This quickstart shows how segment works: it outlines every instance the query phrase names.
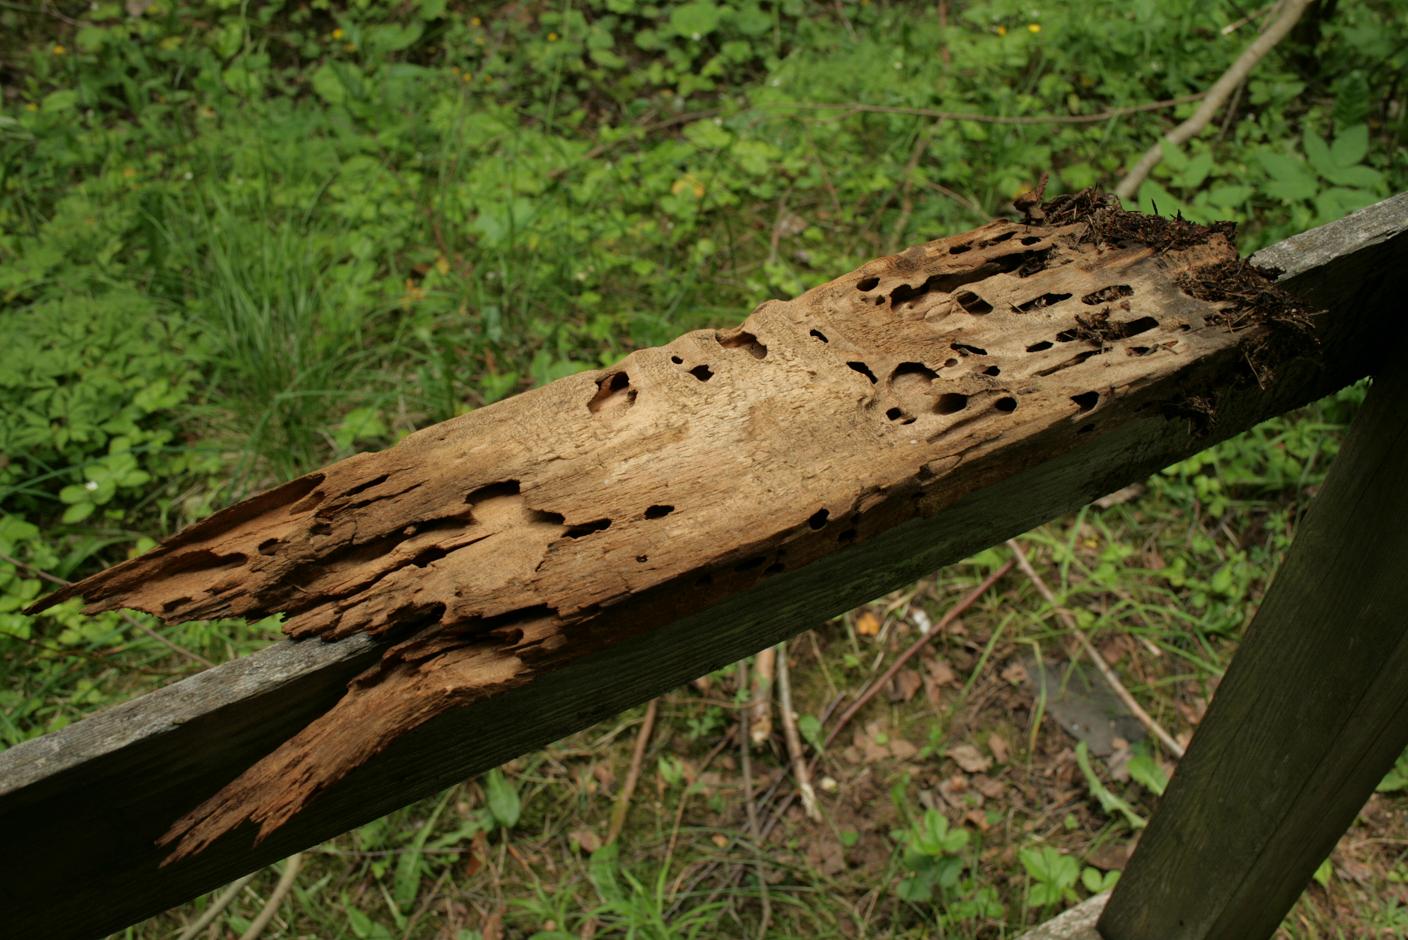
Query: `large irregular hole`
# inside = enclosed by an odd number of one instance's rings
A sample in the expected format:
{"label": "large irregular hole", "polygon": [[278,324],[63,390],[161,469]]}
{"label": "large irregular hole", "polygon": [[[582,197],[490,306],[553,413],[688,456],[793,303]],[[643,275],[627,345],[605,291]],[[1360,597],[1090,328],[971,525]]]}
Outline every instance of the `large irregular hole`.
{"label": "large irregular hole", "polygon": [[898,365],[892,372],[888,380],[889,386],[900,393],[926,390],[932,382],[938,378],[938,372],[918,362],[905,362]]}
{"label": "large irregular hole", "polygon": [[863,375],[873,384],[877,383],[878,379],[868,365],[862,361],[850,361],[845,364],[853,370]]}
{"label": "large irregular hole", "polygon": [[992,365],[982,370],[982,374],[995,377],[1001,375],[1001,368],[995,365]]}
{"label": "large irregular hole", "polygon": [[1076,404],[1081,412],[1086,412],[1092,410],[1098,402],[1100,396],[1098,392],[1092,390],[1071,396],[1072,401]]}
{"label": "large irregular hole", "polygon": [[1038,243],[1042,240],[1039,236],[1030,235],[1022,238],[1019,242],[1023,245],[1033,245]]}
{"label": "large irregular hole", "polygon": [[1016,410],[1017,406],[1017,400],[1013,397],[1008,396],[997,399],[994,403],[994,407],[999,411],[1005,413],[1010,413]]}
{"label": "large irregular hole", "polygon": [[958,342],[951,343],[951,348],[961,354],[968,355],[984,356],[989,355],[984,348],[969,344]]}
{"label": "large irregular hole", "polygon": [[650,520],[662,518],[668,515],[674,511],[674,506],[663,504],[655,504],[648,507],[644,513],[644,518]]}
{"label": "large irregular hole", "polygon": [[1020,312],[1024,313],[1047,307],[1068,299],[1073,295],[1067,293],[1047,293],[1019,305],[1016,309]]}
{"label": "large irregular hole", "polygon": [[1026,253],[1003,256],[984,263],[976,268],[966,271],[932,275],[918,286],[903,284],[896,288],[890,295],[890,301],[893,306],[915,299],[930,292],[953,293],[965,285],[986,279],[997,274],[1010,272],[1022,266]]}
{"label": "large irregular hole", "polygon": [[1131,286],[1126,284],[1105,286],[1084,296],[1080,300],[1087,305],[1096,305],[1104,303],[1109,303],[1121,298],[1132,296],[1133,290]]}
{"label": "large irregular hole", "polygon": [[1120,338],[1129,338],[1149,331],[1158,327],[1158,321],[1149,315],[1129,322],[1113,324]]}
{"label": "large irregular hole", "polygon": [[275,554],[279,545],[281,544],[280,539],[276,538],[270,538],[258,543],[257,550],[261,555],[270,556]]}
{"label": "large irregular hole", "polygon": [[810,516],[807,522],[808,526],[813,530],[819,530],[826,525],[829,517],[829,512],[825,507],[817,511]]}
{"label": "large irregular hole", "polygon": [[624,371],[616,371],[602,376],[597,381],[597,389],[587,406],[591,413],[596,414],[605,409],[627,408],[634,404],[638,392],[631,387],[629,375]]}
{"label": "large irregular hole", "polygon": [[713,376],[713,372],[708,365],[702,364],[689,370],[689,374],[702,382],[708,382]]}
{"label": "large irregular hole", "polygon": [[935,406],[935,412],[942,415],[954,414],[966,408],[968,401],[968,395],[954,392],[949,392],[940,395]]}
{"label": "large irregular hole", "polygon": [[466,497],[466,503],[475,504],[492,499],[518,495],[520,491],[520,483],[516,480],[505,480],[480,487],[470,492]]}
{"label": "large irregular hole", "polygon": [[1041,351],[1052,348],[1054,344],[1050,341],[1043,340],[1026,346],[1026,351],[1029,353]]}
{"label": "large irregular hole", "polygon": [[601,518],[569,527],[564,534],[568,537],[575,539],[584,537],[598,531],[602,531],[610,527],[612,523],[611,518]]}
{"label": "large irregular hole", "polygon": [[971,244],[966,242],[950,247],[949,250],[949,254],[954,255],[960,254],[971,250]]}
{"label": "large irregular hole", "polygon": [[1038,371],[1036,375],[1044,377],[1080,364],[1090,358],[1101,354],[1103,350],[1097,349],[1083,351],[1057,365]]}
{"label": "large irregular hole", "polygon": [[382,484],[389,478],[389,474],[381,474],[351,487],[340,495],[340,499],[345,500],[350,497]]}
{"label": "large irregular hole", "polygon": [[810,329],[809,335],[817,339],[824,344],[829,342],[827,336],[819,330],[815,329]]}
{"label": "large irregular hole", "polygon": [[1012,231],[1006,231],[995,236],[989,239],[984,240],[979,243],[979,247],[987,247],[1004,242],[1012,238],[1015,233]]}
{"label": "large irregular hole", "polygon": [[739,329],[729,333],[723,332],[716,333],[716,339],[722,347],[730,349],[744,349],[756,359],[763,360],[767,355],[767,346],[761,343],[752,333]]}
{"label": "large irregular hole", "polygon": [[992,312],[993,308],[991,304],[972,291],[961,291],[954,296],[955,301],[967,312],[974,315],[983,315]]}
{"label": "large irregular hole", "polygon": [[857,290],[864,292],[868,292],[878,286],[879,282],[879,278],[874,276],[869,276],[859,281],[856,286]]}

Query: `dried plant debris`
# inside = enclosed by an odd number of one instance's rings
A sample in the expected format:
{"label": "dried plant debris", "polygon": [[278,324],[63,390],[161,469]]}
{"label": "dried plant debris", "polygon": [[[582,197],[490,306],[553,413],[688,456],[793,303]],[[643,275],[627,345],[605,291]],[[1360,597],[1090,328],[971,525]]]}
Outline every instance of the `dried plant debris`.
{"label": "dried plant debris", "polygon": [[[1244,350],[1254,378],[1264,387],[1269,378],[1270,363],[1278,357],[1271,345],[1281,345],[1280,355],[1303,351],[1314,342],[1313,317],[1317,314],[1273,283],[1278,272],[1258,268],[1245,259],[1234,258],[1192,268],[1178,279],[1178,286],[1192,297],[1219,305],[1217,321],[1238,334],[1254,326],[1266,329],[1248,337]],[[1235,246],[1236,224],[1227,220],[1204,226],[1177,216],[1168,218],[1125,211],[1117,197],[1092,188],[1056,197],[1034,209],[1030,197],[1039,197],[1045,186],[1045,176],[1039,188],[1013,202],[1028,219],[1039,218],[1049,225],[1084,225],[1081,240],[1109,247],[1145,245],[1159,254],[1196,248],[1218,237]],[[1079,317],[1075,334],[1088,341],[1103,343],[1111,338],[1107,309],[1092,317]],[[1081,298],[1088,304],[1119,301],[1124,295],[1111,289]]]}
{"label": "dried plant debris", "polygon": [[634,634],[653,629],[957,501],[968,493],[1090,442],[1137,414],[1165,414],[1195,366],[1228,387],[1245,368],[1233,351],[1246,348],[1264,378],[1280,351],[1267,338],[1305,321],[1305,313],[1235,255],[1229,226],[1204,227],[1125,212],[1111,196],[1089,190],[1026,206],[1034,225],[1002,220],[872,261],[793,300],[765,302],[735,329],[692,331],[664,347],[638,350],[608,370],[578,374],[415,433],[382,453],[356,455],[217,513],[156,548],[42,600],[35,609],[81,594],[92,611],[130,606],[172,621],[281,613],[289,636],[331,640],[362,633],[384,642],[382,660],[351,684],[333,708],[174,824],[166,839],[174,858],[190,855],[249,822],[266,836],[396,739],[447,711],[534,681]]}

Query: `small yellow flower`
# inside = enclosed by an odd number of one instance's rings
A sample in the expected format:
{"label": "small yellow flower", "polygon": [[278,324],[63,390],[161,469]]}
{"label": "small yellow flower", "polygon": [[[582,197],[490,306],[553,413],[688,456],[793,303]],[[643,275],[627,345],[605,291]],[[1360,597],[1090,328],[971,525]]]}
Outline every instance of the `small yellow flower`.
{"label": "small yellow flower", "polygon": [[131,179],[137,175],[137,171],[134,167],[128,166],[121,171],[124,178]]}
{"label": "small yellow flower", "polygon": [[434,266],[436,271],[442,275],[447,275],[450,271],[450,263],[445,257],[441,256],[437,258]]}
{"label": "small yellow flower", "polygon": [[28,111],[34,112],[38,110],[38,104],[34,102],[25,102],[25,109]]}
{"label": "small yellow flower", "polygon": [[555,32],[549,32],[547,35],[547,42],[557,42],[559,38],[558,34]]}
{"label": "small yellow flower", "polygon": [[66,47],[57,43],[52,46],[51,51],[54,56],[62,56],[66,54]]}
{"label": "small yellow flower", "polygon": [[342,40],[345,35],[345,31],[340,27],[339,27],[332,30],[331,37],[334,41]]}
{"label": "small yellow flower", "polygon": [[472,73],[466,72],[461,75],[461,80],[466,83],[472,82],[473,78]]}
{"label": "small yellow flower", "polygon": [[998,25],[995,31],[998,36],[1005,36],[1007,32],[1007,28],[1003,25]]}
{"label": "small yellow flower", "polygon": [[475,16],[470,18],[470,24],[474,27],[479,27],[482,25],[482,21],[480,17]]}
{"label": "small yellow flower", "polygon": [[417,285],[414,279],[408,277],[405,281],[405,292],[401,299],[400,304],[403,309],[408,309],[412,304],[424,298],[424,290]]}
{"label": "small yellow flower", "polygon": [[1033,34],[1041,32],[1041,25],[1038,23],[1029,23],[1027,27],[1028,31]]}

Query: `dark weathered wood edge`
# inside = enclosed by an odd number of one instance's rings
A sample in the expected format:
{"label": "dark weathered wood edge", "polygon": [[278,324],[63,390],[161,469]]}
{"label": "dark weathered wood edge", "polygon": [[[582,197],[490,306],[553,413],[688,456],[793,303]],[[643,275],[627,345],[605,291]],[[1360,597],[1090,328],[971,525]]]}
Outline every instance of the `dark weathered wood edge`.
{"label": "dark weathered wood edge", "polygon": [[[256,848],[239,832],[196,859],[160,870],[151,843],[167,824],[329,706],[345,682],[378,653],[366,640],[323,645],[282,643],[0,754],[0,823],[10,844],[0,888],[7,915],[37,936],[88,936],[120,927],[593,723],[1099,496],[1262,420],[1338,388],[1373,369],[1373,312],[1388,289],[1389,258],[1403,254],[1407,196],[1368,209],[1370,224],[1354,216],[1317,232],[1349,253],[1326,256],[1307,232],[1291,252],[1278,245],[1255,258],[1288,271],[1288,286],[1333,309],[1321,355],[1279,375],[1268,386],[1227,397],[1210,426],[1149,414],[1102,437],[1099,449],[1071,452],[976,493],[931,519],[920,519],[651,634],[617,645],[591,661],[574,663],[533,684],[440,718],[401,740],[315,803],[315,808]],[[1397,229],[1384,225],[1386,211],[1401,217]]]}

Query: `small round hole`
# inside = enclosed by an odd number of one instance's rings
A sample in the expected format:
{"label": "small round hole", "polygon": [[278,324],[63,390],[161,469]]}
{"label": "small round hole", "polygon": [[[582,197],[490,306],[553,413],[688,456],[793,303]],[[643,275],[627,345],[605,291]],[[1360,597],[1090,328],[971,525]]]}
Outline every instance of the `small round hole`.
{"label": "small round hole", "polygon": [[864,292],[868,292],[878,286],[879,278],[874,276],[870,276],[865,278],[858,282],[856,286],[859,291]]}
{"label": "small round hole", "polygon": [[1017,406],[1017,400],[1012,397],[1008,396],[1000,398],[993,405],[999,412],[1010,413],[1016,410]]}

